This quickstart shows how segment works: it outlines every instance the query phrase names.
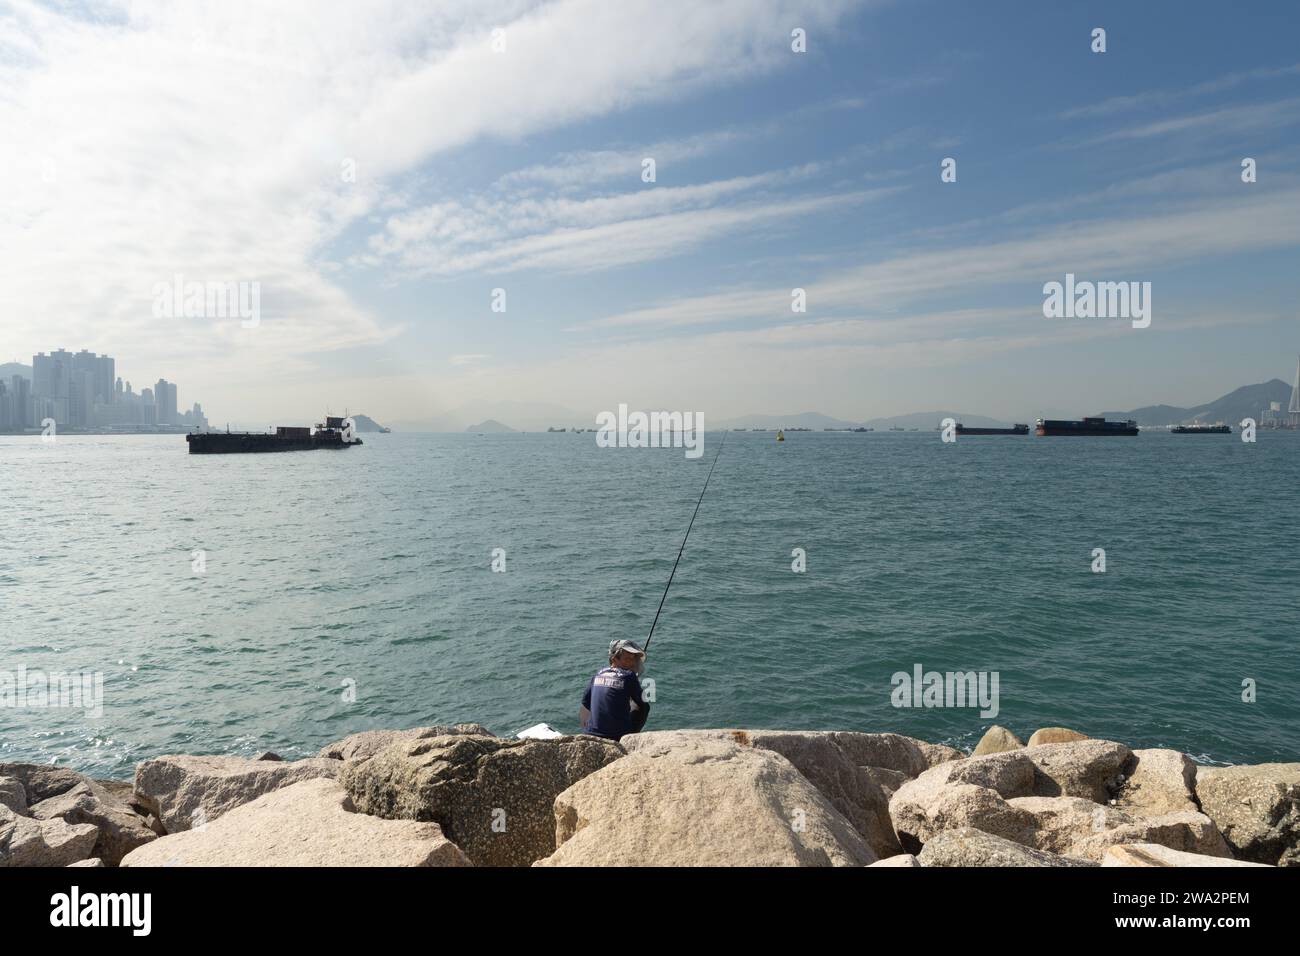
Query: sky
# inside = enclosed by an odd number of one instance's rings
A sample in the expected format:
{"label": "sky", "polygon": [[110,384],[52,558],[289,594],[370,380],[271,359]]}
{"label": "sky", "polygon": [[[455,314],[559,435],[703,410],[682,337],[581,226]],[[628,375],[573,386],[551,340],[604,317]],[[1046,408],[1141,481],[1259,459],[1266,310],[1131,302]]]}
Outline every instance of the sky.
{"label": "sky", "polygon": [[[442,0],[438,2],[0,3],[0,363],[59,348],[109,353],[137,390],[162,376],[179,383],[181,407],[200,401],[213,421],[300,422],[345,409],[406,426],[457,427],[489,415],[516,424],[619,407],[705,412],[710,418],[817,411],[850,421],[943,408],[1017,421],[1158,403],[1198,405],[1244,384],[1292,376],[1300,346],[1300,48],[1297,4],[953,2],[934,0]],[[1043,286],[1070,273],[1083,281],[1151,282],[1151,325],[1143,329],[1122,318],[1045,318]],[[259,323],[224,315],[158,314],[158,288],[176,280],[257,286]],[[1254,159],[1256,182],[1242,182],[1244,159]]]}

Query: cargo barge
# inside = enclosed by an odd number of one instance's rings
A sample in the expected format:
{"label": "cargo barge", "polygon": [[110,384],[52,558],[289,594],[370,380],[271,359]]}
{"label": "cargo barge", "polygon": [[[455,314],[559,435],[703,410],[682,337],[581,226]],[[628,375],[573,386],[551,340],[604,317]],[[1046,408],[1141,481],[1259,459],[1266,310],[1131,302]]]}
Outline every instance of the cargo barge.
{"label": "cargo barge", "polygon": [[355,434],[351,421],[340,417],[327,417],[323,424],[317,424],[315,428],[291,426],[279,426],[274,433],[230,432],[193,432],[186,435],[190,454],[265,453],[325,449],[342,449],[364,443]]}
{"label": "cargo barge", "polygon": [[1009,428],[999,428],[967,427],[960,423],[956,423],[956,435],[980,436],[987,435],[1027,435],[1029,430],[1028,424],[1016,424]]}
{"label": "cargo barge", "polygon": [[1109,421],[1101,417],[1087,417],[1076,421],[1038,419],[1036,431],[1037,436],[1138,436],[1138,428],[1136,420],[1128,420],[1123,422]]}
{"label": "cargo barge", "polygon": [[1175,434],[1231,434],[1231,426],[1224,424],[1218,424],[1214,425],[1190,425],[1186,426],[1182,425],[1175,426],[1170,430]]}

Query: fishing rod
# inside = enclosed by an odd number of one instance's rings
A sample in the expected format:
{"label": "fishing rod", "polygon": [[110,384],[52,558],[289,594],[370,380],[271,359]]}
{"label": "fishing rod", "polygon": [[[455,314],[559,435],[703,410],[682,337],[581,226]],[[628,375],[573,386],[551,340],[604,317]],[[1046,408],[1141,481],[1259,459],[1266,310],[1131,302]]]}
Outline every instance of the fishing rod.
{"label": "fishing rod", "polygon": [[727,434],[724,430],[723,436],[698,500],[687,530],[675,561],[643,649],[647,651],[656,625],[665,602],[688,538],[701,505],[710,480],[719,458],[726,439]]}

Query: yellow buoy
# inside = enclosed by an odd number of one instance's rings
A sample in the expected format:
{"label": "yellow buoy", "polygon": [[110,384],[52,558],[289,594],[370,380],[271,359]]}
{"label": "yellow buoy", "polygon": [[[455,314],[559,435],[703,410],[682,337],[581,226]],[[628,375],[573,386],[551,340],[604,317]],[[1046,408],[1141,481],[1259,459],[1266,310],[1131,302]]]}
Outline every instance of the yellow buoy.
{"label": "yellow buoy", "polygon": [[783,442],[785,439],[783,430],[778,430],[776,440],[779,442]]}

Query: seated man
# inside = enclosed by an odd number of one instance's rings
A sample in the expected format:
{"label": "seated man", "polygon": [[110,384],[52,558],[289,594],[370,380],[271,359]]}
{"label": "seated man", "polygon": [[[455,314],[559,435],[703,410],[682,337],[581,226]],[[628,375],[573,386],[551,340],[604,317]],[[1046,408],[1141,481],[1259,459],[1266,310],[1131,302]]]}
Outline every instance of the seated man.
{"label": "seated man", "polygon": [[635,643],[628,640],[611,641],[609,652],[609,666],[599,671],[593,678],[583,696],[580,712],[580,721],[584,733],[618,741],[624,735],[641,731],[646,722],[650,707],[644,699],[638,675],[644,670],[645,652]]}

